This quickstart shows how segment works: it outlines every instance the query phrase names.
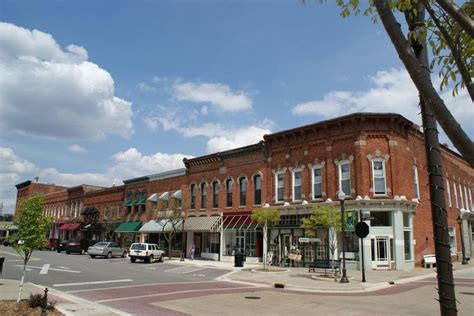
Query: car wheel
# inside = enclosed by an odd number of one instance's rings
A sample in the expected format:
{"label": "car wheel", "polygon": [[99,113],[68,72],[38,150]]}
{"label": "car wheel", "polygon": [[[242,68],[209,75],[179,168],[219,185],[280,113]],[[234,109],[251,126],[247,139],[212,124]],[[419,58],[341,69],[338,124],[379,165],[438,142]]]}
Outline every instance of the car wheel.
{"label": "car wheel", "polygon": [[61,250],[57,249],[57,253],[61,253]]}
{"label": "car wheel", "polygon": [[130,258],[131,263],[135,263],[136,262],[136,258],[132,258],[134,257]]}
{"label": "car wheel", "polygon": [[85,253],[84,249],[81,249],[80,252],[81,256],[82,255]]}
{"label": "car wheel", "polygon": [[121,257],[124,258],[128,257],[127,256],[127,252],[125,251],[123,252]]}
{"label": "car wheel", "polygon": [[112,258],[112,253],[110,252],[108,252],[106,256],[107,260],[108,259]]}
{"label": "car wheel", "polygon": [[90,256],[93,260],[96,256],[94,255],[90,255]]}
{"label": "car wheel", "polygon": [[152,263],[154,260],[154,256],[153,255],[149,255],[151,256],[147,258],[147,263]]}
{"label": "car wheel", "polygon": [[159,262],[163,262],[164,259],[162,254],[159,258]]}
{"label": "car wheel", "polygon": [[65,251],[67,252],[65,253],[69,255],[71,253],[69,251]]}

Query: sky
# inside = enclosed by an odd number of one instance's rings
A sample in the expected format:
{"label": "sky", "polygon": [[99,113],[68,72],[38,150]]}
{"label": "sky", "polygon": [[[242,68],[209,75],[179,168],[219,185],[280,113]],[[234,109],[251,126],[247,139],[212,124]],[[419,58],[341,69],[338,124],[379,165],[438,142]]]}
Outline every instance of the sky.
{"label": "sky", "polygon": [[[85,184],[108,186],[121,184],[123,180],[183,167],[183,159],[257,143],[267,134],[356,112],[398,112],[421,126],[417,93],[381,25],[372,23],[368,17],[361,16],[342,19],[338,7],[331,1],[321,5],[316,1],[281,0],[229,1],[206,0],[190,1],[46,1],[0,0],[0,201],[4,203],[3,213],[13,212],[16,194],[15,184],[39,177],[39,182],[70,186]],[[474,108],[465,90],[455,99],[447,89],[441,95],[454,115],[472,138],[474,134]]]}

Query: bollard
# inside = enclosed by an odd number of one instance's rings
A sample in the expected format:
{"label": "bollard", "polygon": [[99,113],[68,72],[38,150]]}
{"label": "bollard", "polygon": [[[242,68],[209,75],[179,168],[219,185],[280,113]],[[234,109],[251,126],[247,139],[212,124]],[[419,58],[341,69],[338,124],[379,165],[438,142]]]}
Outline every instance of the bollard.
{"label": "bollard", "polygon": [[48,288],[45,288],[44,293],[43,300],[41,308],[41,316],[46,316],[48,304],[48,297],[47,299]]}

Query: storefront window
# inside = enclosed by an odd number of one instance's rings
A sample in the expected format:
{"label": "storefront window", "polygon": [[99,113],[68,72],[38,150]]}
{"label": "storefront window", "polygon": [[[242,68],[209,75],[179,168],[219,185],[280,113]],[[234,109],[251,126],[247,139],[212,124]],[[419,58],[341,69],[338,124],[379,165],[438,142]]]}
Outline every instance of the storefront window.
{"label": "storefront window", "polygon": [[380,212],[370,212],[371,219],[370,223],[372,227],[380,226],[384,227],[388,226],[392,226],[392,212],[390,211],[382,211]]}
{"label": "storefront window", "polygon": [[237,253],[243,253],[247,256],[252,257],[256,257],[256,231],[239,230],[237,231],[225,231],[224,236],[224,241],[225,245],[224,250],[224,255],[231,256]]}
{"label": "storefront window", "polygon": [[412,233],[411,216],[413,216],[409,213],[403,213],[404,244],[404,250],[405,260],[412,260]]}
{"label": "storefront window", "polygon": [[457,252],[456,241],[455,229],[450,227],[449,228],[449,238],[450,250],[452,255],[456,255]]}

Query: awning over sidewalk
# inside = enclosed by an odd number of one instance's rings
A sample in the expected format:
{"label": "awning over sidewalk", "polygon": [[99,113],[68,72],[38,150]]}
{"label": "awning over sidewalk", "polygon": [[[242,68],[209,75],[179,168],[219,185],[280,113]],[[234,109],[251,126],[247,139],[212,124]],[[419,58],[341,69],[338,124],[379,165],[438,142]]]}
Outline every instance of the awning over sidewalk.
{"label": "awning over sidewalk", "polygon": [[144,224],[139,230],[139,232],[144,233],[158,233],[169,232],[173,230],[174,228],[177,232],[181,232],[182,228],[182,220],[180,219],[173,220],[163,219],[164,220],[154,221],[156,220],[151,220]]}
{"label": "awning over sidewalk", "polygon": [[79,223],[68,223],[61,225],[59,229],[61,231],[73,231],[77,229],[81,224]]}
{"label": "awning over sidewalk", "polygon": [[125,233],[129,232],[133,233],[138,232],[142,224],[141,221],[132,221],[128,222],[122,222],[115,230],[115,232]]}
{"label": "awning over sidewalk", "polygon": [[250,214],[237,214],[235,215],[224,215],[223,222],[223,229],[226,230],[245,230],[254,231],[260,226],[258,222],[253,221]]}
{"label": "awning over sidewalk", "polygon": [[222,216],[212,216],[210,217],[190,217],[185,219],[184,228],[185,231],[204,232],[220,232],[222,221]]}
{"label": "awning over sidewalk", "polygon": [[154,193],[147,198],[148,201],[157,202],[158,197],[157,194],[158,193]]}

